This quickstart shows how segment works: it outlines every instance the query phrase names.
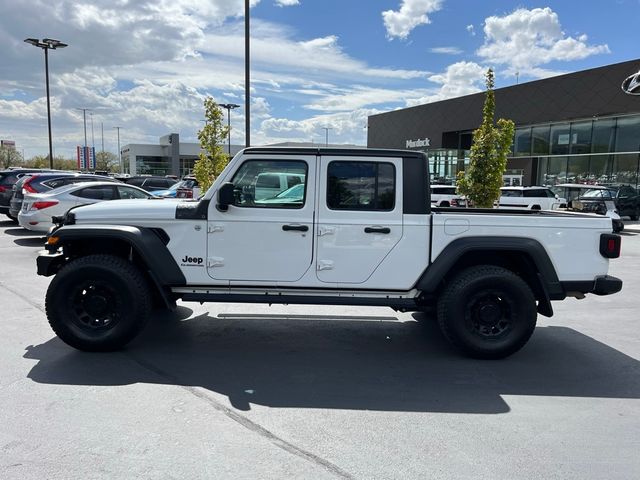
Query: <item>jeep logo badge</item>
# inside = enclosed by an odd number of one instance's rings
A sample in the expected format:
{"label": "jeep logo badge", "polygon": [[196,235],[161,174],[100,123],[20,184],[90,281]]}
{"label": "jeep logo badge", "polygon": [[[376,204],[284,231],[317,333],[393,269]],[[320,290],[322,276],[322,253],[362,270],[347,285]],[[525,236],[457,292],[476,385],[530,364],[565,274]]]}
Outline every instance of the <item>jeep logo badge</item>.
{"label": "jeep logo badge", "polygon": [[621,86],[622,90],[626,93],[630,95],[640,95],[640,70],[638,72],[626,78],[623,82]]}

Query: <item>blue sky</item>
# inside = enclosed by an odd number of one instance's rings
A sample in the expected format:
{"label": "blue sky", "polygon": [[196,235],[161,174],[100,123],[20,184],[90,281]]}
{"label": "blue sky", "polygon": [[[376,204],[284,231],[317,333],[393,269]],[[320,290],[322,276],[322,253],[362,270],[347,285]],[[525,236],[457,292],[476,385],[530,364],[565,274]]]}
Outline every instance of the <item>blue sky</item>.
{"label": "blue sky", "polygon": [[[324,0],[252,0],[252,145],[288,141],[324,141],[324,126],[331,127],[330,142],[365,144],[367,115],[481,91],[485,69],[494,67],[498,87],[580,70],[638,58],[636,33],[640,19],[640,0],[547,1],[395,0],[374,1]],[[168,132],[179,132],[183,141],[194,141],[203,115],[202,99],[211,94],[217,101],[244,104],[243,0],[34,0],[30,2],[0,1],[3,14],[0,25],[3,48],[0,54],[0,138],[14,140],[27,157],[47,152],[47,141],[42,52],[23,42],[26,37],[58,38],[71,46],[50,54],[54,148],[57,154],[72,156],[76,145],[83,143],[82,113],[77,109],[86,108],[93,112],[95,145],[100,149],[100,126],[104,125],[106,150],[116,151],[114,126],[121,126],[121,143],[152,143]],[[241,108],[232,113],[232,142],[244,144],[244,113]]]}

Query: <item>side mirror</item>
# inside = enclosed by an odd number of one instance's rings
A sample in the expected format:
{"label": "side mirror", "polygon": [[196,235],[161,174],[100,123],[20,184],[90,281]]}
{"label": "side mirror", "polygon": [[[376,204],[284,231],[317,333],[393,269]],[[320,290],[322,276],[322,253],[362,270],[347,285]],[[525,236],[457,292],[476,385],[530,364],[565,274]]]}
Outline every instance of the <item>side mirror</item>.
{"label": "side mirror", "polygon": [[218,202],[216,206],[219,211],[227,211],[229,205],[233,204],[235,199],[234,196],[234,183],[227,182],[222,185],[218,191]]}

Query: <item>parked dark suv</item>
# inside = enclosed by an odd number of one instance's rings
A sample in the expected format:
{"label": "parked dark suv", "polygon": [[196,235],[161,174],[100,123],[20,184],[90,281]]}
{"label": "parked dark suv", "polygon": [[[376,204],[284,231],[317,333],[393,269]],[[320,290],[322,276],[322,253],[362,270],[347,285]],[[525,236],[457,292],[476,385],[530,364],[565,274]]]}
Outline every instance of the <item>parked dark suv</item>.
{"label": "parked dark suv", "polygon": [[91,174],[82,174],[71,172],[39,172],[31,174],[26,174],[15,183],[13,187],[13,194],[10,201],[9,216],[16,218],[22,206],[24,195],[23,191],[30,193],[43,193],[62,186],[80,182],[117,181],[110,177]]}
{"label": "parked dark suv", "polygon": [[0,213],[6,215],[15,222],[17,222],[17,216],[12,217],[9,213],[10,207],[10,203],[13,193],[13,186],[22,176],[36,172],[42,172],[44,171],[51,172],[51,170],[19,168],[0,171]]}
{"label": "parked dark suv", "polygon": [[178,181],[171,178],[159,176],[134,176],[122,179],[124,182],[141,188],[149,192],[159,190],[163,190],[168,189]]}
{"label": "parked dark suv", "polygon": [[593,189],[589,190],[579,197],[578,201],[572,202],[578,206],[580,211],[601,213],[601,211],[606,212],[606,202],[609,201],[613,202],[618,213],[621,217],[625,216],[629,216],[631,220],[635,221],[640,218],[640,197],[637,192],[633,187],[626,185],[620,185],[616,186],[609,186],[605,188],[597,187]]}

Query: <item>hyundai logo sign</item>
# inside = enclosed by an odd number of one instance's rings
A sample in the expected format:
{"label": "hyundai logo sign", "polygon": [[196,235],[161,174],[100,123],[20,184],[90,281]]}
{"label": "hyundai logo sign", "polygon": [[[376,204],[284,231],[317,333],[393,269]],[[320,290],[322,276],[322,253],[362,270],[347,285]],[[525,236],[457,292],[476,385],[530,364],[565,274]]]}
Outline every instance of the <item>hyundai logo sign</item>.
{"label": "hyundai logo sign", "polygon": [[626,78],[623,82],[621,87],[624,92],[631,95],[640,95],[640,70],[638,72]]}

